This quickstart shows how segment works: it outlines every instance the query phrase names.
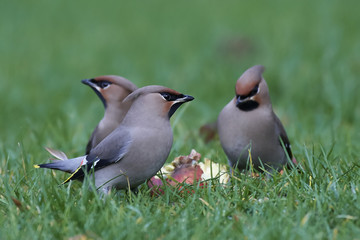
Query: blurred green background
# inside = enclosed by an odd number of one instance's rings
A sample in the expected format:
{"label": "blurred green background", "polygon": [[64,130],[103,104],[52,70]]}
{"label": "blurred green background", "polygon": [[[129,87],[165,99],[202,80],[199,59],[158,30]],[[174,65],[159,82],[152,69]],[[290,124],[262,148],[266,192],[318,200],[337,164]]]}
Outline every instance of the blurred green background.
{"label": "blurred green background", "polygon": [[[358,1],[320,1],[315,3],[311,1],[292,2],[288,1],[258,1],[254,2],[224,1],[220,3],[216,1],[104,1],[100,2],[90,1],[7,1],[1,3],[0,26],[0,77],[1,142],[11,148],[16,142],[33,143],[37,146],[52,144],[54,131],[67,132],[66,138],[56,143],[60,147],[67,141],[76,149],[83,147],[85,140],[102,115],[102,105],[92,91],[81,84],[81,79],[107,74],[116,74],[126,77],[139,86],[161,84],[196,97],[186,111],[187,131],[195,131],[201,124],[215,120],[220,110],[233,97],[235,80],[249,67],[262,63],[266,68],[264,75],[268,82],[275,111],[280,115],[294,144],[302,144],[307,141],[320,140],[323,134],[333,136],[326,141],[334,141],[339,127],[352,127],[359,119],[358,96],[359,82],[356,78],[360,72],[360,39]],[[351,136],[358,131],[348,131]]]}
{"label": "blurred green background", "polygon": [[[21,1],[0,1],[0,168],[2,184],[6,183],[18,198],[30,202],[31,195],[34,179],[39,180],[39,174],[50,178],[50,172],[34,172],[32,164],[47,161],[48,155],[42,147],[47,146],[60,149],[72,156],[83,154],[89,136],[103,114],[103,106],[95,94],[87,87],[81,84],[79,80],[106,74],[112,74],[124,76],[139,86],[154,84],[164,85],[197,98],[175,114],[172,120],[175,134],[173,150],[169,159],[180,154],[188,154],[193,147],[214,161],[226,163],[226,159],[217,140],[206,146],[198,134],[199,127],[206,123],[215,121],[221,109],[233,97],[236,80],[246,69],[256,64],[263,64],[266,68],[264,76],[269,86],[274,109],[284,124],[298,160],[304,163],[304,159],[317,159],[323,152],[333,154],[330,164],[340,171],[347,171],[335,164],[339,162],[358,164],[360,145],[359,77],[360,73],[360,1],[314,0],[297,1],[133,1]],[[63,178],[58,175],[56,179],[60,182]],[[255,224],[252,230],[257,232]]]}

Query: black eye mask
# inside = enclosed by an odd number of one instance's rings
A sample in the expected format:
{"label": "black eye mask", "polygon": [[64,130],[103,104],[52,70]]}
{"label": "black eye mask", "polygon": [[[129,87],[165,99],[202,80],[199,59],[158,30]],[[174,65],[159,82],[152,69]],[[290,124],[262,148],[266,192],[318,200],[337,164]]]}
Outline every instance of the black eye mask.
{"label": "black eye mask", "polygon": [[244,100],[253,96],[254,96],[258,93],[259,89],[259,85],[257,84],[250,92],[248,95],[240,95],[236,96],[239,98],[240,96],[240,100]]}
{"label": "black eye mask", "polygon": [[167,92],[163,92],[161,93],[160,93],[165,100],[170,101],[174,101],[178,99],[179,98],[183,98],[184,96],[183,94],[177,95],[171,94]]}
{"label": "black eye mask", "polygon": [[[178,99],[183,99],[181,98],[189,97],[189,99],[187,101],[190,101],[194,99],[193,97],[184,95],[182,94],[177,95],[166,92],[162,92],[160,93],[165,100],[170,102],[175,101]],[[175,103],[171,106],[171,107],[168,113],[168,117],[171,118],[171,117],[175,112],[182,104],[186,102],[186,101],[180,101]]]}
{"label": "black eye mask", "polygon": [[107,87],[112,84],[112,83],[106,80],[97,81],[93,80],[90,81],[95,84],[99,87],[103,89]]}

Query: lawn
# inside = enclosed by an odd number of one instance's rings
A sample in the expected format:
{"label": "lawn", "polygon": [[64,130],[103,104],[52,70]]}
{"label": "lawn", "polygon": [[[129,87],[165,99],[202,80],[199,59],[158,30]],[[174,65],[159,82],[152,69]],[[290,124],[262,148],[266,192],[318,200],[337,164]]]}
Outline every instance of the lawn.
{"label": "lawn", "polygon": [[[360,239],[360,78],[360,60],[359,1],[247,1],[84,1],[20,1],[2,1],[0,11],[0,204],[0,239]],[[221,109],[233,96],[236,79],[248,68],[257,64],[266,66],[264,76],[268,83],[274,109],[286,128],[294,154],[301,165],[300,170],[288,170],[267,180],[238,173],[225,188],[213,180],[207,188],[193,187],[193,194],[182,194],[173,189],[167,189],[162,197],[151,197],[146,186],[142,185],[137,196],[126,191],[112,192],[107,198],[102,198],[88,188],[88,183],[73,182],[59,186],[67,175],[60,172],[33,168],[34,164],[48,162],[49,154],[44,150],[45,146],[63,150],[70,158],[84,154],[88,138],[103,114],[102,103],[89,88],[81,84],[80,80],[106,74],[122,75],[140,86],[155,84],[163,85],[195,97],[194,101],[186,104],[172,117],[174,143],[168,161],[179,155],[187,155],[193,148],[212,161],[227,164],[226,157],[217,138],[207,144],[199,134],[199,129],[203,124],[215,121]]]}

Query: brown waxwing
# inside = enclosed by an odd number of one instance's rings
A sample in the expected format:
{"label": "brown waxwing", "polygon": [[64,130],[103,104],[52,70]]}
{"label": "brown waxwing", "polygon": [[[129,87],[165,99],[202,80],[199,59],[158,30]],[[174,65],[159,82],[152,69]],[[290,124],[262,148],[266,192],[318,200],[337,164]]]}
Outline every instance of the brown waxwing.
{"label": "brown waxwing", "polygon": [[70,159],[60,156],[62,160],[51,163],[35,165],[36,168],[47,168],[61,170],[72,174],[65,182],[72,179],[83,180],[86,171],[94,177],[96,188],[106,193],[113,187],[120,189],[134,189],[139,185],[156,174],[164,164],[169,154],[173,141],[173,135],[170,123],[170,118],[177,109],[184,103],[194,99],[192,96],[184,95],[174,90],[161,86],[154,85],[137,89],[126,98],[124,102],[132,103],[128,112],[120,125],[95,147],[91,149],[88,155]]}
{"label": "brown waxwing", "polygon": [[136,85],[124,78],[119,76],[111,75],[106,75],[104,76],[100,76],[95,78],[82,80],[82,84],[83,83],[91,87],[103,102],[105,110],[104,116],[98,124],[94,130],[88,143],[86,149],[86,154],[99,143],[117,127],[121,122],[125,116],[131,104],[122,102],[128,95],[137,89]]}
{"label": "brown waxwing", "polygon": [[271,171],[273,169],[278,170],[285,165],[293,158],[289,140],[282,124],[273,111],[270,99],[268,87],[265,80],[262,76],[265,67],[260,65],[256,65],[245,71],[237,81],[235,90],[236,95],[223,109],[219,115],[217,125],[218,132],[221,144],[228,158],[230,166],[239,168],[241,170],[245,169],[250,166],[250,160],[256,169],[263,167],[267,170]]}

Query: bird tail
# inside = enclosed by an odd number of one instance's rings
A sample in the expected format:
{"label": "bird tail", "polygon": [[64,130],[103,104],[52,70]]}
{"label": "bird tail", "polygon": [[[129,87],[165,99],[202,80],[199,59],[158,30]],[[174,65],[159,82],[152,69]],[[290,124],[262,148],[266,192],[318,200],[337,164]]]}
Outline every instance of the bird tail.
{"label": "bird tail", "polygon": [[71,159],[59,160],[51,163],[47,163],[36,165],[33,166],[36,168],[47,168],[52,169],[59,170],[64,172],[73,173],[78,170],[81,166],[86,164],[87,160],[86,161],[86,156],[87,155]]}
{"label": "bird tail", "polygon": [[63,152],[59,150],[54,149],[47,147],[45,147],[45,151],[46,150],[53,156],[57,159],[60,160],[66,160],[68,159],[67,155]]}

